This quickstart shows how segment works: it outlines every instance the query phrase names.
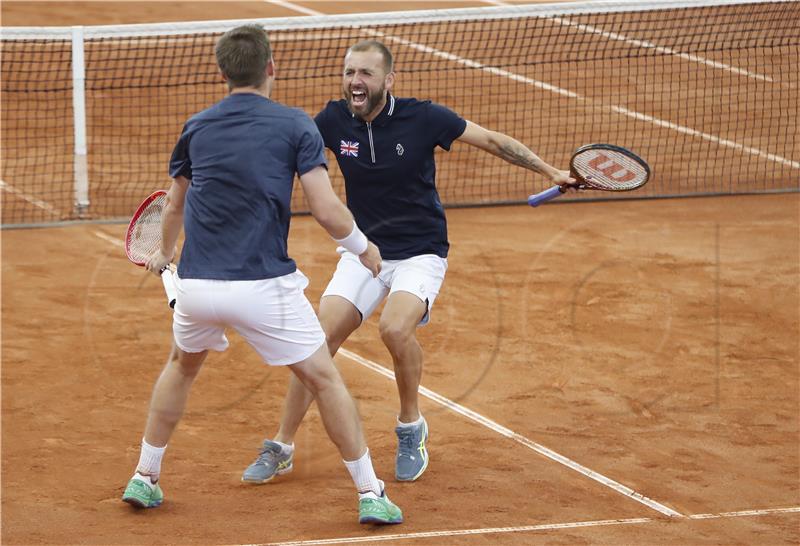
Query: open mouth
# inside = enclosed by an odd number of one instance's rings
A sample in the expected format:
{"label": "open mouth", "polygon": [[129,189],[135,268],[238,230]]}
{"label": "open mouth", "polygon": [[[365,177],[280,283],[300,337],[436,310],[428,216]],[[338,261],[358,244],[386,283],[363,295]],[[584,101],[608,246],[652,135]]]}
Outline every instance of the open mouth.
{"label": "open mouth", "polygon": [[365,90],[351,90],[352,104],[355,106],[362,106],[366,104],[367,100],[367,94]]}

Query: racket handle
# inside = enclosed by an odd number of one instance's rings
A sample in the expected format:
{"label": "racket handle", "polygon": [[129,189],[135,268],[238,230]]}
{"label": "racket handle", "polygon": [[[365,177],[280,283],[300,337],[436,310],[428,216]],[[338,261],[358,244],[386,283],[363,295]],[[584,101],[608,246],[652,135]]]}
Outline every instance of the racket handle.
{"label": "racket handle", "polygon": [[168,304],[170,308],[174,308],[177,296],[177,291],[171,269],[168,266],[163,269],[160,276],[166,293]]}
{"label": "racket handle", "polygon": [[544,202],[548,201],[557,197],[561,195],[564,191],[561,186],[555,186],[536,194],[532,195],[528,197],[528,204],[533,207],[535,207]]}

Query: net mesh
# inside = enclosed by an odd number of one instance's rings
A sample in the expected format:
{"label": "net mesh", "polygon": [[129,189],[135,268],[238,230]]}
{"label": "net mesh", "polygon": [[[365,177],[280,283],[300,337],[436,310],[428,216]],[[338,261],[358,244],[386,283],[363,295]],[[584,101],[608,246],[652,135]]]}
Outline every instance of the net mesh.
{"label": "net mesh", "polygon": [[[662,5],[599,12],[589,4],[560,12],[494,8],[446,11],[460,14],[452,19],[411,13],[396,17],[260,20],[269,30],[279,74],[272,98],[315,115],[328,100],[339,97],[342,60],[347,46],[366,38],[380,39],[394,51],[398,76],[394,94],[435,100],[474,122],[517,138],[554,166],[565,168],[578,145],[602,141],[634,149],[651,164],[656,175],[636,196],[663,196],[800,190],[800,154],[798,144],[800,1],[679,7],[667,9]],[[174,25],[160,35],[160,26],[104,33],[85,27],[85,82],[90,206],[79,217],[96,219],[128,217],[145,194],[168,185],[167,162],[185,119],[227,95],[214,63],[213,46],[224,27]],[[2,223],[7,224],[43,223],[79,218],[74,205],[72,84],[69,37],[64,33],[27,38],[4,29],[2,40]],[[457,144],[450,153],[437,153],[437,184],[445,206],[518,202],[549,185],[547,180],[467,145]],[[333,185],[342,196],[344,186],[333,156],[329,156]],[[293,212],[308,210],[301,191],[294,192]]]}
{"label": "net mesh", "polygon": [[145,207],[138,216],[134,219],[129,227],[126,237],[126,251],[130,261],[142,266],[150,256],[160,249],[162,230],[161,222],[162,212],[166,202],[166,193],[158,193]]}

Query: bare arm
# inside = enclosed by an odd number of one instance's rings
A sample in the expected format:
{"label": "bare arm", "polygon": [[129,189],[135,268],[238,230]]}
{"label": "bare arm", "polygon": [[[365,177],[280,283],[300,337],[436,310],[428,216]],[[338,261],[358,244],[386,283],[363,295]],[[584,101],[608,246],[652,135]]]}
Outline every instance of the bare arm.
{"label": "bare arm", "polygon": [[553,183],[561,185],[574,182],[567,171],[559,170],[545,162],[524,145],[508,135],[486,129],[468,120],[465,130],[458,140],[482,149],[510,163],[543,175],[549,178]]}
{"label": "bare arm", "polygon": [[327,170],[320,166],[304,174],[300,178],[312,215],[316,220],[329,234],[333,239],[341,239],[345,237],[351,232],[353,221],[352,215],[333,190],[331,186]]}
{"label": "bare arm", "polygon": [[161,250],[157,252],[147,261],[146,266],[148,270],[157,274],[173,260],[178,238],[183,225],[183,220],[185,196],[191,181],[183,177],[176,177],[167,193],[165,206],[162,212],[162,227]]}
{"label": "bare arm", "polygon": [[[300,180],[310,207],[311,214],[333,239],[340,241],[353,235],[355,224],[352,214],[332,189],[327,171],[324,167],[320,166],[300,176]],[[369,241],[366,250],[359,255],[360,260],[376,277],[380,269],[381,258],[377,247]]]}

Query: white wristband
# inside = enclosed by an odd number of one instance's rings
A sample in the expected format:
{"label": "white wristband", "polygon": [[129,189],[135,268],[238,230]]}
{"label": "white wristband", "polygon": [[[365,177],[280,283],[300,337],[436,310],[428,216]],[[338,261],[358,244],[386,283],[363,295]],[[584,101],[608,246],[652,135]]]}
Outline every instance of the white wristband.
{"label": "white wristband", "polygon": [[366,237],[357,226],[354,220],[353,224],[353,228],[350,234],[346,237],[342,239],[334,239],[335,242],[357,256],[359,256],[365,252],[368,247],[368,241]]}

